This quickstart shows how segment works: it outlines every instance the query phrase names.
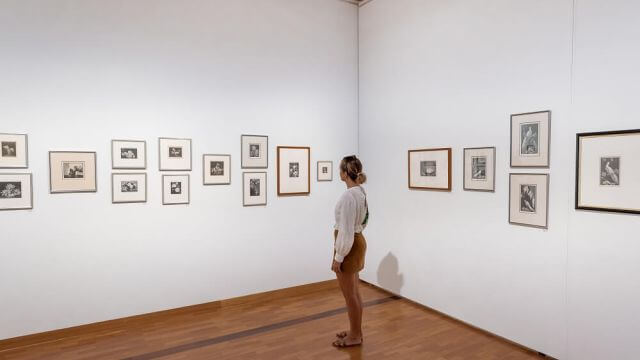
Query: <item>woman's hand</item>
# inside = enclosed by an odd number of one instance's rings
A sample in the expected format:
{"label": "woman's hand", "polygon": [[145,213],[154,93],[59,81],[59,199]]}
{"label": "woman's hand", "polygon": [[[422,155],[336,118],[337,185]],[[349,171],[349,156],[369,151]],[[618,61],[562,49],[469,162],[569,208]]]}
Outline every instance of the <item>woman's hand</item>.
{"label": "woman's hand", "polygon": [[334,259],[331,268],[332,271],[337,273],[341,273],[341,267],[342,263],[338,262],[335,260]]}

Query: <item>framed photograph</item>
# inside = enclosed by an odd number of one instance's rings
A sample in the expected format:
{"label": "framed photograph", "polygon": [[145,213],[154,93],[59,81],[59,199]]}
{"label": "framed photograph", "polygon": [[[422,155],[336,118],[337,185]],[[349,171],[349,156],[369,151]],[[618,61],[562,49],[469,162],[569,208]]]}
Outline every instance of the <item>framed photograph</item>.
{"label": "framed photograph", "polygon": [[167,205],[190,204],[190,176],[187,174],[182,174],[180,175],[163,175],[162,177],[163,205]]}
{"label": "framed photograph", "polygon": [[469,191],[478,191],[495,192],[495,171],[496,147],[485,147],[483,148],[464,148],[464,190]]}
{"label": "framed photograph", "polygon": [[26,134],[8,134],[0,133],[0,168],[13,169],[24,168],[28,168],[28,142]]}
{"label": "framed photograph", "polygon": [[245,172],[243,175],[243,206],[247,207],[252,206],[263,206],[267,205],[267,172]]}
{"label": "framed photograph", "polygon": [[317,164],[317,181],[332,181],[333,179],[333,162],[331,161],[318,161]]}
{"label": "framed photograph", "polygon": [[547,229],[548,227],[548,210],[549,188],[549,174],[516,174],[512,173],[510,176],[509,217],[509,223],[512,224]]}
{"label": "framed photograph", "polygon": [[408,153],[408,183],[410,189],[427,190],[451,191],[452,187],[452,148],[436,148],[433,149],[410,150]]}
{"label": "framed photograph", "polygon": [[640,129],[632,130],[585,133],[577,134],[576,151],[576,184],[575,209],[635,214],[640,214],[640,162],[637,157],[640,152]]}
{"label": "framed photograph", "polygon": [[147,201],[147,177],[146,173],[112,173],[112,203],[143,203]]}
{"label": "framed photograph", "polygon": [[50,188],[50,193],[68,193],[97,192],[96,159],[96,152],[72,151],[49,151],[49,158]]}
{"label": "framed photograph", "polygon": [[203,157],[203,185],[229,185],[231,182],[231,155],[204,154]]}
{"label": "framed photograph", "polygon": [[32,174],[28,173],[13,174],[9,173],[0,174],[0,210],[25,210],[32,209],[33,207]]}
{"label": "framed photograph", "polygon": [[536,112],[511,115],[511,167],[549,168],[550,162],[550,147],[551,111]]}
{"label": "framed photograph", "polygon": [[159,171],[192,171],[192,143],[191,139],[165,138],[159,138]]}
{"label": "framed photograph", "polygon": [[277,184],[278,196],[287,196],[310,195],[310,147],[277,146]]}
{"label": "framed photograph", "polygon": [[260,135],[241,135],[241,167],[244,169],[264,169],[268,168],[268,137]]}
{"label": "framed photograph", "polygon": [[111,146],[112,158],[112,169],[146,169],[146,141],[128,140],[112,140]]}

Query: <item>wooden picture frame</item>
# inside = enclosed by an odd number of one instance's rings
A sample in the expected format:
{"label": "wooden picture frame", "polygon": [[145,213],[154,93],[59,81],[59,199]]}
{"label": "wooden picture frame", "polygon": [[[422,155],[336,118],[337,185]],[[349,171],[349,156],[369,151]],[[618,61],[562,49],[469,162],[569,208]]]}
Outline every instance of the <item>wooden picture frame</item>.
{"label": "wooden picture frame", "polygon": [[[311,175],[310,166],[311,151],[310,147],[282,146],[277,146],[277,188],[278,196],[304,196],[310,194]],[[283,162],[287,162],[287,167],[283,166]]]}
{"label": "wooden picture frame", "polygon": [[429,149],[408,150],[408,188],[414,190],[425,190],[446,191],[450,192],[452,189],[452,148],[433,148]]}

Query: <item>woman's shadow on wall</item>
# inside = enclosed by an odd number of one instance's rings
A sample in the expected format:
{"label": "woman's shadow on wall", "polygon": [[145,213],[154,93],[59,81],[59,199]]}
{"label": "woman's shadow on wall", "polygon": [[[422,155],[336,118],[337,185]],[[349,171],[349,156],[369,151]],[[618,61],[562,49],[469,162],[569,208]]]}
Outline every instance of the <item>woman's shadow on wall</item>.
{"label": "woman's shadow on wall", "polygon": [[377,280],[379,285],[383,288],[399,296],[404,283],[403,274],[399,274],[399,263],[397,257],[393,253],[389,252],[381,261],[377,271]]}

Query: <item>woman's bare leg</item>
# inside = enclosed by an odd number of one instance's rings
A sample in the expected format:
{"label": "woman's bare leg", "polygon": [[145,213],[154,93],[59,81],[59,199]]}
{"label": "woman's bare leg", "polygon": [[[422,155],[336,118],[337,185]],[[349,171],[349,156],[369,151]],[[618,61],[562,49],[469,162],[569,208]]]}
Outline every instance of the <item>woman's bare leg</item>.
{"label": "woman's bare leg", "polygon": [[362,305],[356,281],[358,275],[356,274],[337,273],[337,277],[345,299],[347,307],[350,326],[350,330],[347,336],[343,340],[345,345],[360,344],[362,337],[362,330],[361,326],[362,322]]}

